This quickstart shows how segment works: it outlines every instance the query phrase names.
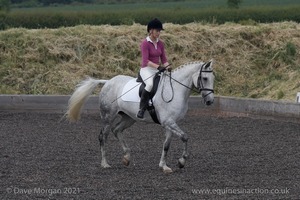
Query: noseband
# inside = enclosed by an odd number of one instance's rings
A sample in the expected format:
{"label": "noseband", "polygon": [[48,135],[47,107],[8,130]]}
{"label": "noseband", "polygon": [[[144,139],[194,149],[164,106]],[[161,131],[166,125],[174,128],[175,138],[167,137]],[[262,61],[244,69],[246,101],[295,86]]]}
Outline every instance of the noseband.
{"label": "noseband", "polygon": [[206,63],[202,65],[200,70],[197,82],[197,88],[199,91],[200,94],[203,91],[210,91],[205,95],[203,96],[204,98],[210,94],[215,92],[214,91],[213,89],[205,88],[202,80],[202,74],[203,72],[208,73],[213,73],[213,70],[207,70],[203,69],[206,64]]}

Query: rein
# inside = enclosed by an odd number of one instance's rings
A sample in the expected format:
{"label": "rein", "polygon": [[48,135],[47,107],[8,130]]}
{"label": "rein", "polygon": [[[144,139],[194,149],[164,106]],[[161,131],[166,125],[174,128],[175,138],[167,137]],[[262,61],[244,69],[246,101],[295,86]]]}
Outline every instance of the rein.
{"label": "rein", "polygon": [[[170,79],[170,83],[172,94],[172,98],[171,96],[170,100],[165,100],[163,93],[164,91],[164,86],[165,84],[162,85],[161,96],[164,102],[168,103],[172,101],[174,97],[174,90],[173,85],[171,79],[172,81],[171,73],[172,73],[170,70],[170,75],[166,74],[166,75],[170,77],[169,81]],[[173,80],[175,80],[174,78]]]}
{"label": "rein", "polygon": [[202,91],[195,90],[195,89],[184,84],[175,79],[171,76],[171,72],[170,75],[166,74],[166,77],[167,75],[170,79],[170,82],[172,89],[173,92],[173,88],[171,80],[173,80],[179,84],[195,92],[199,93]]}

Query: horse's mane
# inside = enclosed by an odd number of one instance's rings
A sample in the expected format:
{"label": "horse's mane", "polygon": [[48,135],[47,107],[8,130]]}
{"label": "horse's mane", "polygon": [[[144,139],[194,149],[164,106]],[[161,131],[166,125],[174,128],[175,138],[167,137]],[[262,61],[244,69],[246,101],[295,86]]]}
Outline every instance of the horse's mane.
{"label": "horse's mane", "polygon": [[180,67],[175,68],[173,72],[179,71],[180,70],[185,67],[189,65],[201,64],[203,62],[201,61],[191,61],[193,62],[189,62],[179,66]]}

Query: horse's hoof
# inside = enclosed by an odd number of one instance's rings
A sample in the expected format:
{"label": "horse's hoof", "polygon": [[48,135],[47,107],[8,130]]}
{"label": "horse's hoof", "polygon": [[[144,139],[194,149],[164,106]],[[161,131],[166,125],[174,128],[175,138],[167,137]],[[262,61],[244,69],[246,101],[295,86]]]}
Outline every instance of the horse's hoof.
{"label": "horse's hoof", "polygon": [[172,169],[168,168],[170,169],[165,169],[163,170],[164,174],[169,174],[173,173]]}
{"label": "horse's hoof", "polygon": [[164,174],[168,174],[173,173],[173,170],[170,168],[166,166],[161,168]]}
{"label": "horse's hoof", "polygon": [[107,168],[111,168],[111,166],[110,165],[106,163],[107,164],[101,164],[102,168],[109,169]]}
{"label": "horse's hoof", "polygon": [[182,158],[181,157],[178,161],[178,166],[179,168],[183,168],[185,165],[185,160]]}
{"label": "horse's hoof", "polygon": [[122,160],[123,165],[128,166],[130,164],[130,160],[124,156]]}
{"label": "horse's hoof", "polygon": [[102,162],[101,165],[102,168],[106,169],[107,168],[111,168],[111,166],[106,162]]}

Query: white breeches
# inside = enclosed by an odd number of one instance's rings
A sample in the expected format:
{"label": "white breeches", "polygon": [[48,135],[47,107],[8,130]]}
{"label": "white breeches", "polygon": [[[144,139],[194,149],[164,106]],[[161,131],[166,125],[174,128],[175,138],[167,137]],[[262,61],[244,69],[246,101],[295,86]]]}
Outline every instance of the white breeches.
{"label": "white breeches", "polygon": [[154,74],[158,72],[156,68],[151,67],[147,66],[148,67],[144,67],[140,69],[140,74],[142,78],[145,83],[146,84],[145,89],[146,90],[150,93],[153,87],[153,82]]}

